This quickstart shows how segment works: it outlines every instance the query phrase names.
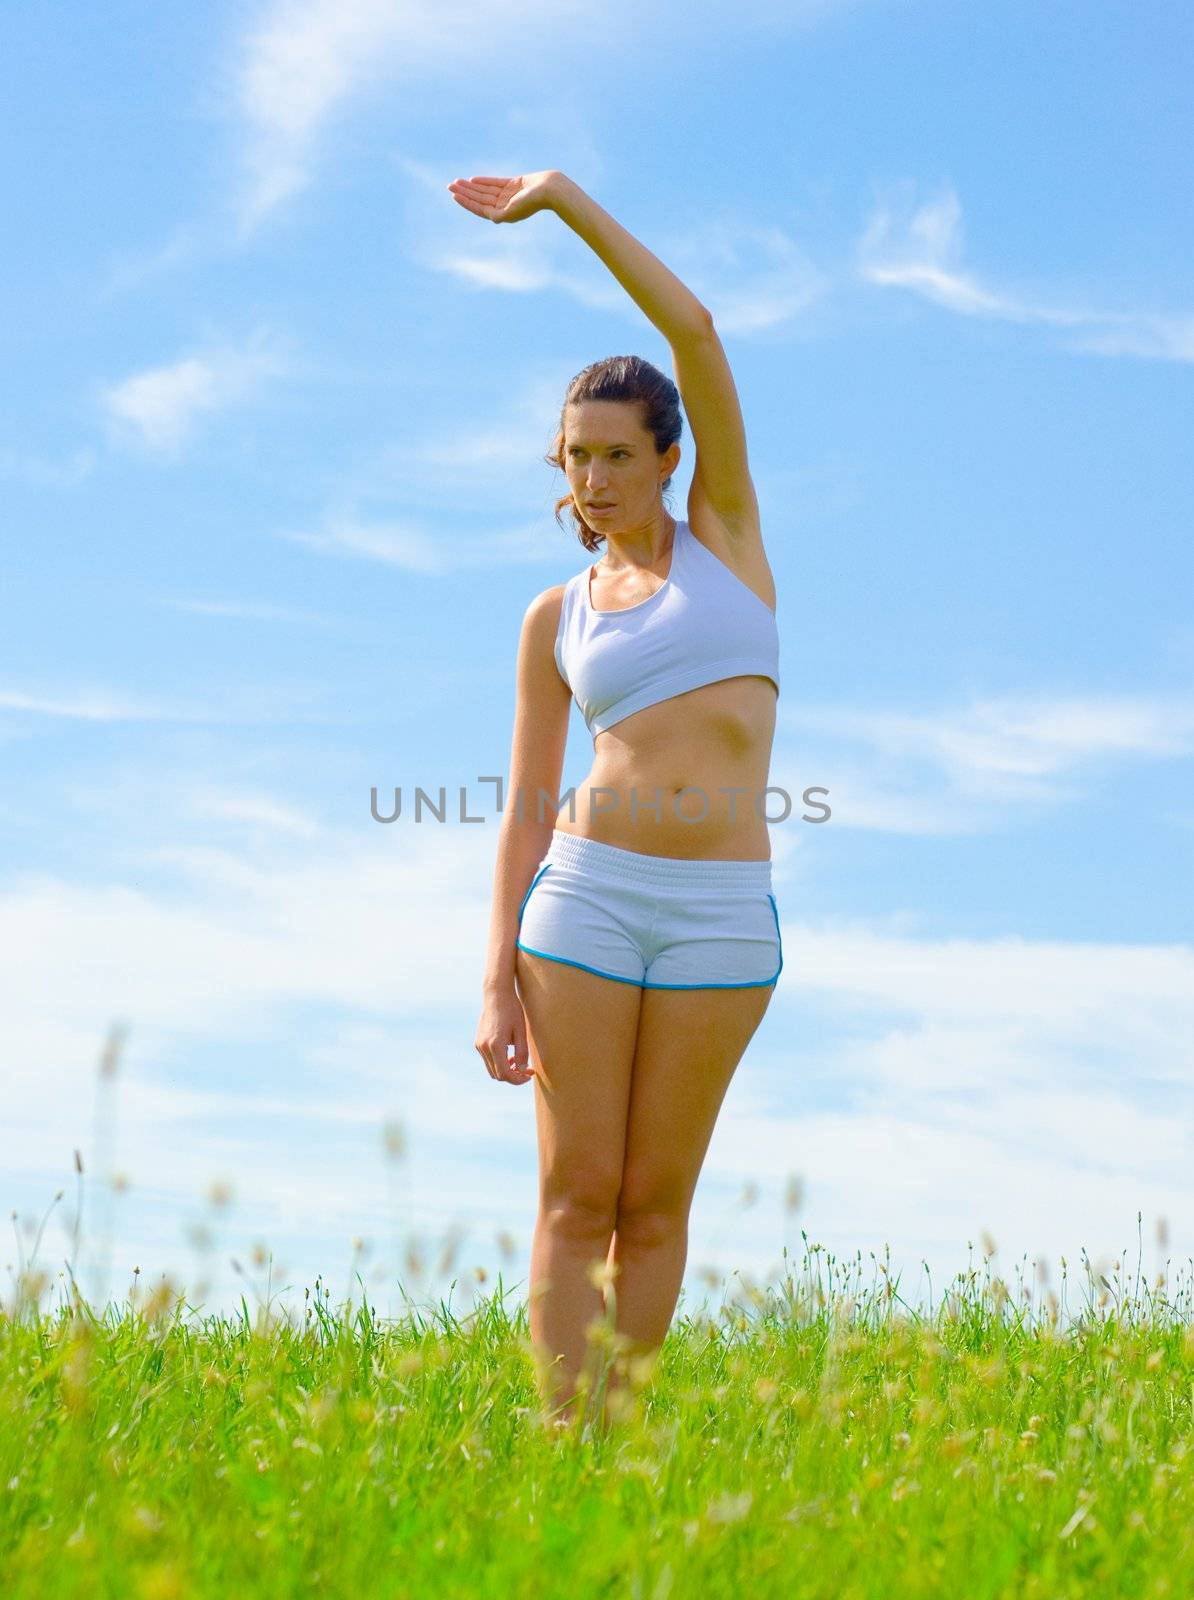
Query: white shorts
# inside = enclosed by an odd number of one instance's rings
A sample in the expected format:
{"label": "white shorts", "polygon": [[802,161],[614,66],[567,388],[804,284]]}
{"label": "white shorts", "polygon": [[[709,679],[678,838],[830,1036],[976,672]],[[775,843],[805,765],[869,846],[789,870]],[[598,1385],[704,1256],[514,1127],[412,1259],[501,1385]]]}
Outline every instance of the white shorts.
{"label": "white shorts", "polygon": [[553,829],[552,840],[519,907],[517,949],[643,988],[736,988],[774,985],[782,969],[782,946],[776,902],[771,890],[771,860],[698,860],[649,855]]}

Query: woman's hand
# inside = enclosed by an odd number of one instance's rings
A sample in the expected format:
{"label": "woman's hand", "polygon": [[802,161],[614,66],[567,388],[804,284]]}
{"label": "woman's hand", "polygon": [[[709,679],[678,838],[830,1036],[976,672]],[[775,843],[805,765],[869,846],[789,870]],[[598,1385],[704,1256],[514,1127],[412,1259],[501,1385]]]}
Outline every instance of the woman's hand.
{"label": "woman's hand", "polygon": [[[495,993],[487,990],[475,1035],[475,1045],[492,1079],[521,1085],[536,1074],[530,1065],[526,1024],[522,1005],[514,988]],[[514,1059],[508,1060],[508,1048],[513,1043]]]}
{"label": "woman's hand", "polygon": [[563,173],[556,168],[515,177],[477,176],[468,179],[458,178],[447,186],[457,203],[474,214],[495,223],[520,221],[544,209],[552,209],[561,186],[566,180]]}

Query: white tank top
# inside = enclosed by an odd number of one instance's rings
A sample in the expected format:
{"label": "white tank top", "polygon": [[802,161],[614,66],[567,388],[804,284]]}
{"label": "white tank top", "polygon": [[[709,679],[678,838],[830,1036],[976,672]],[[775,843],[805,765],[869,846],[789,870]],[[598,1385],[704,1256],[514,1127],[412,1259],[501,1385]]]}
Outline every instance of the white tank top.
{"label": "white tank top", "polygon": [[693,534],[686,520],[677,520],[670,569],[661,587],[643,601],[618,611],[594,611],[589,592],[590,566],[566,581],[555,645],[555,661],[594,736],[646,707],[704,685],[739,675],[766,675],[780,690],[778,626],[772,609]]}

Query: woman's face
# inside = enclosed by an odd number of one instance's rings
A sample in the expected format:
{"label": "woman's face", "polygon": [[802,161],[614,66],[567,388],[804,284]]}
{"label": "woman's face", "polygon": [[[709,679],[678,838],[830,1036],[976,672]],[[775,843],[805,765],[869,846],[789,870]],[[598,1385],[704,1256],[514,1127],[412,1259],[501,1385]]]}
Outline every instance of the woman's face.
{"label": "woman's face", "polygon": [[679,444],[674,444],[662,456],[657,453],[653,436],[641,423],[641,405],[631,402],[585,400],[565,406],[564,429],[564,467],[577,508],[588,525],[596,532],[605,532],[612,528],[639,527],[656,519],[660,502],[661,486],[679,461]]}

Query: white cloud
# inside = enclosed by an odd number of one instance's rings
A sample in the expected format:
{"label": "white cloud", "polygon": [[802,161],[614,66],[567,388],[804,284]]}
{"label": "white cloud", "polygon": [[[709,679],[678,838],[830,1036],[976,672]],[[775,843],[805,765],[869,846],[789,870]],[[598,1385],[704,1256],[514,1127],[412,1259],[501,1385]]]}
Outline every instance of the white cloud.
{"label": "white cloud", "polygon": [[1096,321],[1102,325],[1071,340],[1073,349],[1099,354],[1116,355],[1133,355],[1162,360],[1194,361],[1194,315],[1122,314],[1107,313],[1099,316]]}
{"label": "white cloud", "polygon": [[[542,98],[578,28],[591,22],[591,9],[580,0],[507,0],[499,7],[482,0],[455,0],[426,7],[415,0],[273,0],[233,46],[224,73],[223,96],[246,130],[246,183],[238,205],[242,235],[309,184],[324,130],[349,104],[386,86],[399,96],[434,81],[441,94],[475,93],[478,69],[503,88],[506,106],[522,107]],[[674,53],[691,34],[694,49],[708,48],[726,22],[722,6],[702,1],[648,10],[630,0],[606,0],[601,27],[625,49],[656,48],[662,31]],[[805,27],[857,4],[859,0],[806,0],[778,7],[773,0],[747,0],[735,8],[732,24],[738,35],[753,27],[772,34]],[[587,133],[558,135],[576,107],[573,101],[552,121],[534,111],[506,117],[526,145],[526,127],[551,135],[555,165],[587,151]],[[471,171],[524,170],[522,159],[513,167],[476,156]]]}
{"label": "white cloud", "polygon": [[[481,975],[486,881],[483,829],[415,826],[408,816],[388,828],[366,821],[354,834],[336,840],[324,830],[317,852],[308,847],[317,825],[285,799],[235,793],[219,798],[210,786],[196,796],[178,840],[185,841],[199,818],[237,819],[258,829],[256,848],[174,843],[146,844],[140,856],[145,876],[170,874],[177,888],[156,890],[117,880],[77,886],[40,874],[19,875],[0,899],[0,919],[10,934],[26,928],[18,945],[43,952],[20,975],[10,966],[2,986],[13,1015],[54,1016],[58,1024],[103,1029],[109,1015],[125,1015],[158,1041],[246,1026],[254,1035],[298,1002],[344,1005],[394,1020],[443,1003]],[[459,926],[472,927],[475,937],[461,946]]]}
{"label": "white cloud", "polygon": [[82,447],[76,450],[66,459],[57,461],[29,452],[0,446],[0,477],[22,480],[35,486],[53,488],[70,487],[88,477],[96,466],[97,454],[91,447]]}
{"label": "white cloud", "polygon": [[861,921],[813,926],[782,915],[787,993],[803,1020],[799,1036],[771,1064],[735,1076],[706,1164],[706,1210],[746,1173],[775,1195],[794,1170],[804,1179],[807,1206],[800,1223],[836,1250],[881,1250],[887,1242],[913,1278],[928,1257],[940,1292],[944,1277],[960,1267],[963,1244],[988,1229],[1013,1259],[1022,1251],[1077,1261],[1081,1246],[1108,1258],[1135,1235],[1138,1209],[1150,1232],[1158,1216],[1175,1225],[1178,1257],[1194,1245],[1188,1222],[1194,1197],[1194,1048],[1188,1043],[1194,1014],[1194,947],[1102,944],[1010,938],[937,940],[876,932]]}
{"label": "white cloud", "polygon": [[137,373],[100,389],[100,402],[117,439],[132,438],[151,451],[174,455],[192,432],[200,417],[250,400],[265,379],[286,370],[286,360],[275,335],[259,330],[243,349],[224,346]]}
{"label": "white cloud", "polygon": [[[1097,763],[1130,756],[1144,760],[1184,759],[1194,752],[1194,704],[1140,696],[987,698],[955,712],[916,714],[825,708],[780,709],[779,722],[784,731],[801,735],[801,770],[784,784],[795,797],[807,784],[819,784],[830,789],[831,826],[876,828],[907,833],[975,832],[989,827],[996,807],[1059,803],[1082,795],[1084,771]],[[848,753],[852,743],[868,750],[864,760]],[[917,780],[916,767],[929,769],[924,780]]]}
{"label": "white cloud", "polygon": [[208,601],[193,599],[163,597],[156,602],[162,606],[199,615],[222,617],[237,620],[294,622],[326,627],[348,625],[341,620],[301,608],[265,602],[245,601]]}
{"label": "white cloud", "polygon": [[414,525],[395,522],[368,523],[348,514],[331,514],[323,531],[280,530],[276,536],[322,553],[377,561],[412,572],[429,575],[446,574],[469,568],[488,568],[514,560],[534,563],[551,559],[558,551],[546,540],[541,522],[487,532],[482,538],[472,532],[462,537],[450,532],[433,533]]}
{"label": "white cloud", "polygon": [[562,356],[540,375],[519,372],[503,378],[502,390],[491,406],[452,423],[451,430],[417,437],[404,427],[401,438],[380,448],[368,463],[366,482],[370,489],[410,497],[427,495],[438,506],[450,490],[452,504],[492,516],[495,503],[526,504],[528,484],[561,495],[567,485],[564,476],[544,461],[558,425],[567,379],[585,363],[577,356],[575,368]]}
{"label": "white cloud", "polygon": [[104,303],[116,294],[142,288],[157,275],[188,263],[198,255],[226,252],[229,246],[226,228],[193,219],[177,224],[166,244],[139,251],[122,248],[96,284],[94,291],[97,302]]}
{"label": "white cloud", "polygon": [[[494,835],[488,830],[379,828],[367,841],[331,830],[268,792],[204,790],[184,821],[243,822],[239,843],[222,848],[151,842],[138,852],[138,884],[100,873],[87,886],[23,873],[0,896],[0,937],[25,955],[0,971],[0,1053],[11,1063],[3,1095],[10,1187],[60,1182],[74,1144],[92,1154],[95,1059],[113,1017],[132,1024],[119,1090],[117,1167],[128,1172],[144,1209],[128,1229],[143,1256],[179,1254],[167,1224],[217,1176],[234,1183],[246,1222],[312,1276],[353,1232],[384,1236],[388,1219],[379,1146],[383,1121],[402,1121],[412,1153],[401,1174],[403,1224],[494,1226],[494,1183],[503,1192],[502,1220],[526,1246],[534,1214],[534,1142],[531,1097],[491,1083],[471,1049],[487,930]],[[1194,952],[1188,945],[1107,944],[1023,939],[939,939],[792,915],[780,890],[785,975],[764,1025],[726,1100],[694,1209],[693,1266],[716,1252],[725,1187],[749,1176],[770,1189],[801,1173],[813,1235],[852,1247],[891,1241],[898,1257],[929,1255],[940,1274],[980,1230],[1051,1254],[1116,1248],[1137,1207],[1180,1225],[1191,1212]],[[731,1267],[775,1257],[777,1225],[762,1216],[732,1222]]]}
{"label": "white cloud", "polygon": [[30,713],[41,716],[100,722],[159,720],[166,714],[160,704],[100,688],[94,688],[61,695],[34,694],[12,689],[0,689],[0,708]]}
{"label": "white cloud", "polygon": [[228,95],[249,133],[245,157],[248,179],[239,203],[242,234],[305,187],[311,179],[320,133],[346,103],[389,83],[418,83],[431,68],[444,75],[483,59],[491,70],[513,53],[525,54],[527,34],[540,45],[544,28],[563,26],[578,7],[575,0],[527,0],[497,8],[477,0],[457,0],[429,7],[412,0],[273,0],[254,27],[238,40],[227,70]]}
{"label": "white cloud", "polygon": [[379,69],[412,20],[416,7],[385,0],[277,0],[263,14],[258,24],[238,44],[239,56],[230,70],[235,75],[238,107],[251,134],[246,159],[250,180],[242,202],[242,227],[250,227],[307,183],[313,139],[337,105]]}
{"label": "white cloud", "polygon": [[575,249],[564,236],[565,225],[557,218],[540,216],[515,225],[491,225],[458,208],[449,194],[442,196],[472,227],[487,229],[475,248],[463,248],[443,242],[462,224],[436,216],[429,206],[424,213],[421,235],[409,239],[408,254],[429,270],[443,272],[478,288],[521,294],[557,288],[588,307],[630,317],[641,322],[642,313],[596,259],[586,260],[581,271],[559,265],[560,254]]}
{"label": "white cloud", "polygon": [[[720,331],[734,336],[771,332],[798,317],[827,292],[828,281],[782,229],[728,216],[703,218],[697,227],[649,242],[650,246],[709,308]],[[529,218],[529,224],[494,227],[460,210],[464,224],[486,228],[474,250],[444,244],[447,225],[427,207],[421,226],[421,242],[411,246],[411,255],[429,269],[448,273],[480,288],[521,294],[557,288],[586,306],[620,315],[641,326],[644,315],[629,295],[587,251],[559,218]],[[561,263],[585,250],[581,270]]]}
{"label": "white cloud", "polygon": [[922,205],[902,219],[894,202],[881,203],[870,218],[859,245],[862,275],[874,283],[911,289],[953,310],[969,314],[982,314],[1022,318],[1025,314],[1009,299],[984,290],[961,270],[962,240],[960,203],[951,188],[938,199]]}
{"label": "white cloud", "polygon": [[[232,203],[233,227],[221,217],[179,224],[163,246],[119,255],[95,290],[99,300],[140,286],[154,275],[185,263],[238,250],[264,219],[282,209],[312,182],[331,128],[344,123],[360,104],[388,89],[386,112],[417,126],[420,97],[464,95],[480,105],[479,82],[493,88],[486,106],[506,150],[470,151],[441,170],[401,152],[394,163],[433,188],[440,203],[447,180],[467,170],[514,171],[545,162],[536,152],[549,151],[552,162],[592,183],[603,173],[599,115],[590,124],[557,71],[562,52],[590,15],[582,0],[508,0],[498,8],[481,0],[458,0],[428,8],[411,0],[268,0],[252,8],[252,21],[225,44],[222,65],[208,97],[238,136],[242,181]],[[862,0],[796,0],[779,7],[771,0],[742,0],[732,16],[737,40],[753,29],[779,37],[860,5]],[[537,282],[536,262],[467,251],[446,253],[443,267],[470,281],[516,290]],[[669,29],[669,10],[645,9],[631,0],[607,0],[602,23],[631,52],[656,49],[661,29]],[[676,50],[703,53],[716,47],[725,12],[710,0],[672,9],[672,69],[684,70]],[[758,326],[782,316],[792,286],[779,280],[743,300],[729,287],[723,291],[725,328]],[[626,311],[621,291],[583,272],[554,275],[550,281],[594,308]]]}
{"label": "white cloud", "polygon": [[948,183],[936,198],[916,205],[914,184],[904,182],[894,186],[875,206],[859,241],[857,271],[863,279],[881,286],[906,289],[957,313],[1020,322],[1035,322],[1075,330],[1067,342],[1071,350],[1115,355],[1126,354],[1177,361],[1194,361],[1194,316],[1111,311],[1043,303],[1037,299],[991,289],[962,267],[963,243],[960,201]]}
{"label": "white cloud", "polygon": [[803,250],[779,226],[756,223],[744,216],[717,214],[702,217],[699,224],[689,231],[672,233],[655,250],[709,308],[720,331],[732,335],[768,334],[799,317],[829,290],[828,278],[815,268]]}
{"label": "white cloud", "polygon": [[340,719],[318,708],[319,687],[256,686],[251,684],[224,686],[217,698],[197,699],[192,702],[156,700],[103,687],[85,687],[61,693],[32,693],[20,690],[0,688],[0,708],[36,716],[96,722],[142,722],[215,723],[224,724],[292,721],[315,722]]}
{"label": "white cloud", "polygon": [[280,833],[310,840],[320,835],[320,825],[310,814],[266,794],[238,793],[209,788],[187,793],[186,814],[197,821],[208,820],[233,823],[247,823]]}

